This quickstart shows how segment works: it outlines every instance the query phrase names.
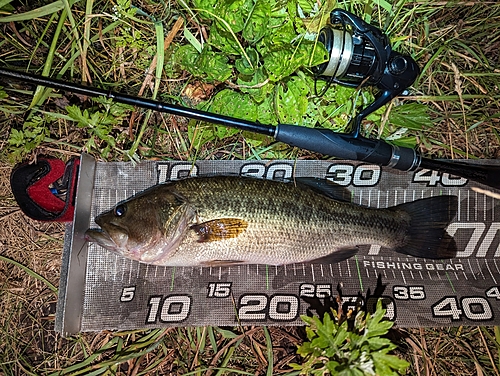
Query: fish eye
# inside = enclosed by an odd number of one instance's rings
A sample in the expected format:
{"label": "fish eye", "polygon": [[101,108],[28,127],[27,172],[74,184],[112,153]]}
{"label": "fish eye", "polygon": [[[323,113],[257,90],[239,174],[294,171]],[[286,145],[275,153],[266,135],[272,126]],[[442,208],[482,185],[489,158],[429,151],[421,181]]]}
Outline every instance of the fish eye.
{"label": "fish eye", "polygon": [[126,212],[126,205],[122,204],[118,205],[117,205],[114,210],[114,215],[117,217],[122,217]]}

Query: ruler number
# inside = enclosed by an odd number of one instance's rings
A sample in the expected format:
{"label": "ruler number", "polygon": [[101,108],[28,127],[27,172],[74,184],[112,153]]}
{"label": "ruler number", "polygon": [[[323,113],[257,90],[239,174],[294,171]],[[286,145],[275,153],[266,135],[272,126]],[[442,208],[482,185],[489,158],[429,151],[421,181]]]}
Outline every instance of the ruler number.
{"label": "ruler number", "polygon": [[435,317],[450,317],[454,321],[461,320],[462,311],[458,307],[458,305],[456,297],[445,297],[432,306],[432,312]]}
{"label": "ruler number", "polygon": [[191,305],[191,297],[188,295],[170,295],[165,297],[161,296],[150,296],[148,303],[149,311],[146,320],[146,324],[152,324],[156,323],[158,318],[162,322],[168,323],[173,322],[181,322],[187,319],[190,313]]}
{"label": "ruler number", "polygon": [[460,301],[461,309],[460,309],[457,297],[453,296],[449,296],[443,298],[432,306],[432,314],[436,317],[450,317],[452,321],[457,321],[462,319],[462,314],[466,318],[472,321],[485,321],[493,319],[493,313],[489,303],[484,297],[462,297]]}
{"label": "ruler number", "polygon": [[426,297],[425,293],[424,286],[393,286],[393,295],[395,299],[400,300],[424,300]]}
{"label": "ruler number", "polygon": [[135,295],[136,286],[130,286],[128,287],[124,287],[121,294],[120,299],[121,302],[129,302],[133,300]]}
{"label": "ruler number", "polygon": [[265,320],[266,316],[266,312],[265,311],[267,304],[268,299],[266,295],[245,295],[240,298],[240,307],[238,313],[240,320]]}
{"label": "ruler number", "polygon": [[498,286],[494,286],[494,287],[489,288],[485,293],[486,296],[490,298],[494,298],[498,300],[500,300],[500,289]]}
{"label": "ruler number", "polygon": [[269,306],[269,317],[274,320],[279,321],[292,321],[297,317],[299,305],[299,302],[297,297],[293,295],[276,295],[271,298]]}
{"label": "ruler number", "polygon": [[252,294],[250,295],[242,295],[239,300],[238,317],[240,321],[261,321],[266,320],[267,317],[272,320],[279,321],[292,321],[297,318],[299,309],[299,299],[293,295],[273,295],[270,300],[266,294]]}
{"label": "ruler number", "polygon": [[303,284],[300,286],[300,290],[299,294],[301,297],[316,298],[326,298],[332,296],[331,289],[331,284],[320,284],[316,285],[312,284]]}
{"label": "ruler number", "polygon": [[207,287],[208,291],[207,296],[207,298],[226,298],[230,296],[232,283],[228,282],[229,283],[209,283]]}
{"label": "ruler number", "polygon": [[413,182],[422,183],[427,183],[427,186],[435,186],[439,183],[444,186],[462,186],[466,184],[468,180],[464,178],[460,177],[454,177],[448,173],[441,173],[437,171],[425,169],[423,169],[416,172],[413,177]]}
{"label": "ruler number", "polygon": [[465,315],[468,319],[473,320],[481,321],[486,320],[490,320],[494,317],[490,306],[487,300],[481,297],[465,297],[461,299],[462,307]]}
{"label": "ruler number", "polygon": [[381,167],[377,165],[360,165],[356,166],[349,164],[334,164],[327,169],[326,179],[332,181],[339,185],[344,186],[352,185],[357,186],[375,186],[380,181],[381,173]]}

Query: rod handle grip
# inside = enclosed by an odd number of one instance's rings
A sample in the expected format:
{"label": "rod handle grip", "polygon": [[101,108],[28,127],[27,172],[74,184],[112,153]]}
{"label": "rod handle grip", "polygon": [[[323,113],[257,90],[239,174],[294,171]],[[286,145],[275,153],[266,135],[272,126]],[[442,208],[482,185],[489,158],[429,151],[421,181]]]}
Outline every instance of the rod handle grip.
{"label": "rod handle grip", "polygon": [[390,167],[404,171],[408,171],[416,169],[419,165],[421,157],[414,149],[400,147],[389,144],[382,140],[365,138],[361,136],[356,137],[352,134],[338,133],[331,130],[325,129],[310,128],[286,124],[280,124],[276,127],[275,136],[276,140],[290,145],[342,159],[357,160]]}

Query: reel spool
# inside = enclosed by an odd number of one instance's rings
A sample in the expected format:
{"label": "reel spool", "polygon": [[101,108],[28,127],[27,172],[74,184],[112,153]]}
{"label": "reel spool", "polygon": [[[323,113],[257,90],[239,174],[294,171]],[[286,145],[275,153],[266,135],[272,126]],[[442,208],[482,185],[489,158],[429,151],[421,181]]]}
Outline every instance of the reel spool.
{"label": "reel spool", "polygon": [[416,79],[420,72],[419,67],[412,57],[404,55],[392,50],[389,39],[381,30],[367,23],[353,14],[341,9],[336,9],[331,12],[330,19],[330,24],[323,28],[318,35],[318,41],[324,44],[330,57],[328,61],[312,69],[317,78],[325,80],[327,84],[319,95],[323,95],[332,83],[350,87],[375,86],[381,91],[374,102],[361,111],[352,121],[352,135],[357,137],[362,119],[388,102],[408,88]]}

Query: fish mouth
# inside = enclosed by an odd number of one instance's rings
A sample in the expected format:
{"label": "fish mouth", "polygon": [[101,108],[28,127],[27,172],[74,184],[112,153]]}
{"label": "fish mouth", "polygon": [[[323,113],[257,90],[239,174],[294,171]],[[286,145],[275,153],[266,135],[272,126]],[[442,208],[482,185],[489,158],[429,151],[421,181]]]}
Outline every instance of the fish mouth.
{"label": "fish mouth", "polygon": [[90,241],[96,243],[102,247],[108,250],[118,252],[119,248],[115,242],[110,236],[107,232],[101,229],[88,229],[85,233],[84,237],[86,241]]}

